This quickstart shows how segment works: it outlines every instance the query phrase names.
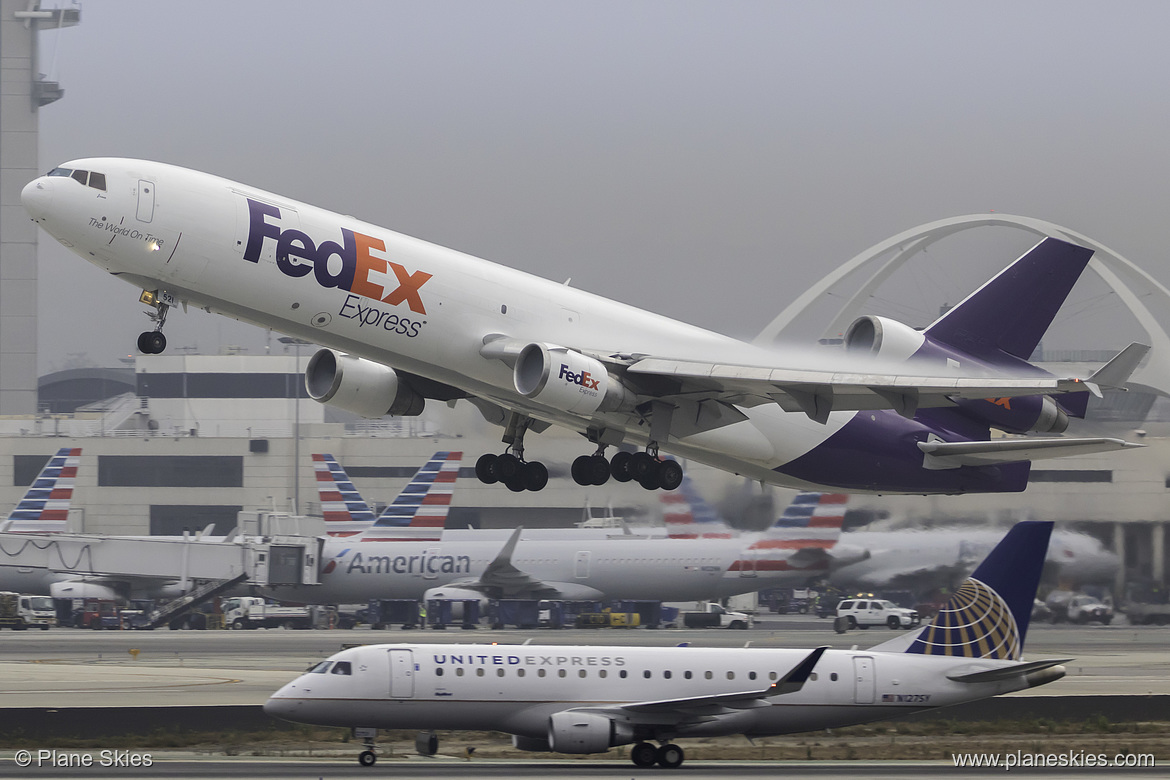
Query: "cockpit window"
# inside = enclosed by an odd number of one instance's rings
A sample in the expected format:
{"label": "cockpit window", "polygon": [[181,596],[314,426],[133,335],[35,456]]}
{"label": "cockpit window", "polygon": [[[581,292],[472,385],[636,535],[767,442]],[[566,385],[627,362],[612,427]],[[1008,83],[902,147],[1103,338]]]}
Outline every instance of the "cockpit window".
{"label": "cockpit window", "polygon": [[73,173],[72,169],[58,167],[49,172],[47,175],[51,177],[57,176],[58,177],[70,177]]}
{"label": "cockpit window", "polygon": [[102,191],[106,191],[106,179],[105,174],[97,172],[91,172],[89,176],[89,181],[88,186]]}
{"label": "cockpit window", "polygon": [[83,185],[87,185],[88,171],[80,170],[75,170],[72,174],[72,178],[76,180]]}
{"label": "cockpit window", "polygon": [[352,675],[351,662],[343,661],[335,662],[331,673],[341,675]]}
{"label": "cockpit window", "polygon": [[323,661],[312,667],[309,671],[309,673],[318,674],[325,674],[333,662],[331,661]]}

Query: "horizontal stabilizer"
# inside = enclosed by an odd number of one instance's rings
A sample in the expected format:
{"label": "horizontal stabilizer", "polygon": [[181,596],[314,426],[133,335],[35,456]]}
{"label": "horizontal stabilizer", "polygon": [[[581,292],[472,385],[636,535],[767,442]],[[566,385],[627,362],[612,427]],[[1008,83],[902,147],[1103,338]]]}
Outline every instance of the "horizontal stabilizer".
{"label": "horizontal stabilizer", "polygon": [[1085,380],[1085,384],[1094,395],[1101,397],[1100,388],[1119,389],[1125,389],[1125,384],[1149,351],[1150,347],[1136,342],[1131,344]]}
{"label": "horizontal stabilizer", "polygon": [[1018,664],[1011,666],[958,675],[948,675],[948,679],[962,683],[979,683],[994,682],[1011,679],[1056,666],[1067,662],[1073,659],[1052,659]]}
{"label": "horizontal stabilizer", "polygon": [[925,453],[924,468],[936,470],[958,468],[964,466],[980,466],[1039,459],[1089,454],[1145,446],[1115,438],[1101,437],[1085,438],[1029,438],[966,442],[945,442],[937,441],[919,442],[917,446]]}

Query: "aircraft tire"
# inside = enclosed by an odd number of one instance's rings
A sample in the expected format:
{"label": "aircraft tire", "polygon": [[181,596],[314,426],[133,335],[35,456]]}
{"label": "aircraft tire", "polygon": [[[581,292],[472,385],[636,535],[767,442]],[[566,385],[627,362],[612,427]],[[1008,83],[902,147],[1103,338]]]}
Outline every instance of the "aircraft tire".
{"label": "aircraft tire", "polygon": [[653,766],[657,763],[658,757],[658,749],[650,743],[646,742],[639,742],[632,747],[630,753],[630,758],[634,765],[640,768],[648,768]]}
{"label": "aircraft tire", "polygon": [[160,354],[165,350],[167,343],[165,335],[160,331],[145,331],[138,338],[138,344],[139,350],[146,354]]}
{"label": "aircraft tire", "polygon": [[677,768],[682,765],[685,755],[682,748],[674,744],[669,743],[658,748],[657,753],[657,763],[661,768],[672,769]]}
{"label": "aircraft tire", "polygon": [[610,472],[612,477],[617,481],[623,483],[630,482],[633,478],[629,470],[630,461],[632,453],[622,451],[615,453],[610,462]]}
{"label": "aircraft tire", "polygon": [[589,458],[589,461],[587,474],[590,480],[589,485],[598,486],[605,484],[610,479],[610,465],[603,455],[594,455]]}
{"label": "aircraft tire", "polygon": [[525,488],[530,491],[537,492],[544,489],[548,482],[549,478],[547,467],[542,463],[538,461],[534,461],[525,464],[522,472]]}
{"label": "aircraft tire", "polygon": [[633,453],[630,459],[628,470],[633,479],[640,481],[653,470],[657,462],[649,453],[643,452]]}
{"label": "aircraft tire", "polygon": [[498,480],[506,484],[517,476],[520,472],[522,468],[522,463],[517,457],[508,453],[496,457],[494,468],[494,473]]}
{"label": "aircraft tire", "polygon": [[672,491],[678,488],[681,484],[683,480],[683,469],[675,460],[666,460],[661,463],[658,470],[658,482],[661,489],[668,491]]}
{"label": "aircraft tire", "polygon": [[521,472],[505,482],[505,486],[512,492],[524,492],[527,488],[524,474]]}
{"label": "aircraft tire", "polygon": [[571,466],[571,475],[575,483],[581,486],[593,485],[589,478],[589,467],[592,456],[582,455],[575,459]]}
{"label": "aircraft tire", "polygon": [[360,765],[368,767],[373,765],[377,762],[377,757],[373,751],[367,750],[359,753],[358,760]]}
{"label": "aircraft tire", "polygon": [[495,484],[498,480],[495,471],[495,465],[498,456],[491,453],[486,453],[477,460],[475,467],[476,477],[484,484]]}

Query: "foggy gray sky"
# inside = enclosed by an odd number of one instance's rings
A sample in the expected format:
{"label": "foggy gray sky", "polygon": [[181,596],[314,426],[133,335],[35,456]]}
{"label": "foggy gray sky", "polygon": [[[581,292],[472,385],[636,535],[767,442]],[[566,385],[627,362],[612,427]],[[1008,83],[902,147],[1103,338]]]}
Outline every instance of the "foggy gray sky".
{"label": "foggy gray sky", "polygon": [[[67,96],[41,111],[41,169],[71,158],[96,155],[143,157],[209,171],[531,272],[723,332],[750,338],[799,293],[852,255],[902,230],[943,217],[993,210],[1043,218],[1089,234],[1169,284],[1165,216],[1170,204],[1170,46],[1170,4],[1159,2],[591,2],[136,2],[84,3],[80,26],[42,37],[41,69],[62,82]],[[41,234],[40,369],[60,368],[77,351],[104,366],[133,351],[136,335],[149,325],[134,289],[103,274]],[[901,294],[928,313],[968,292],[1032,242],[1018,234],[980,263],[955,258],[900,281]],[[199,312],[169,318],[169,344],[216,352],[221,343],[262,347],[264,332]],[[1076,310],[1082,326],[1110,348],[1138,335],[1112,338],[1109,301],[1088,290]]]}

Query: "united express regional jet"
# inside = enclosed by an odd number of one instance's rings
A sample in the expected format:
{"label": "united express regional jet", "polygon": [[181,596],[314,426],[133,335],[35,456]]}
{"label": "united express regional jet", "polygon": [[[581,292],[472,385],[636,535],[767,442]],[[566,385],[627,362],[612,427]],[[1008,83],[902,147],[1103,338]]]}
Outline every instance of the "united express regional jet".
{"label": "united express regional jet", "polygon": [[[892,718],[1042,685],[1062,678],[1064,659],[1024,662],[1022,651],[1052,523],[1029,521],[1016,525],[929,624],[866,650],[672,647],[400,644],[362,646],[337,653],[273,694],[264,707],[270,715],[295,722],[369,729],[494,730],[511,733],[518,749],[583,754],[631,743],[630,757],[637,766],[679,767],[685,754],[673,739],[744,734],[750,737],[819,730]],[[377,761],[372,738],[358,758],[367,766]]]}
{"label": "united express regional jet", "polygon": [[[309,362],[305,383],[311,397],[367,417],[420,414],[426,401],[466,399],[504,430],[505,453],[483,455],[475,465],[478,478],[516,491],[543,489],[549,473],[539,460],[525,460],[525,434],[555,424],[580,432],[596,447],[573,462],[572,476],[580,485],[635,480],[648,489],[675,489],[683,477],[679,463],[658,457],[664,450],[765,482],[797,487],[922,494],[1021,491],[1027,483],[1031,459],[1130,447],[1119,439],[989,438],[992,428],[1015,434],[1063,432],[1070,416],[1083,416],[1088,392],[1123,385],[1147,349],[1133,344],[1086,380],[1056,377],[1026,362],[1093,252],[1049,237],[922,332],[885,317],[862,316],[846,332],[846,352],[817,367],[793,367],[794,358],[219,177],[156,162],[111,157],[69,161],[24,187],[21,202],[36,223],[73,252],[140,289],[157,327],[139,337],[140,351],[156,354],[166,348],[163,327],[171,308],[193,306],[277,330],[325,346]],[[624,441],[643,448],[606,457],[606,450]]]}

